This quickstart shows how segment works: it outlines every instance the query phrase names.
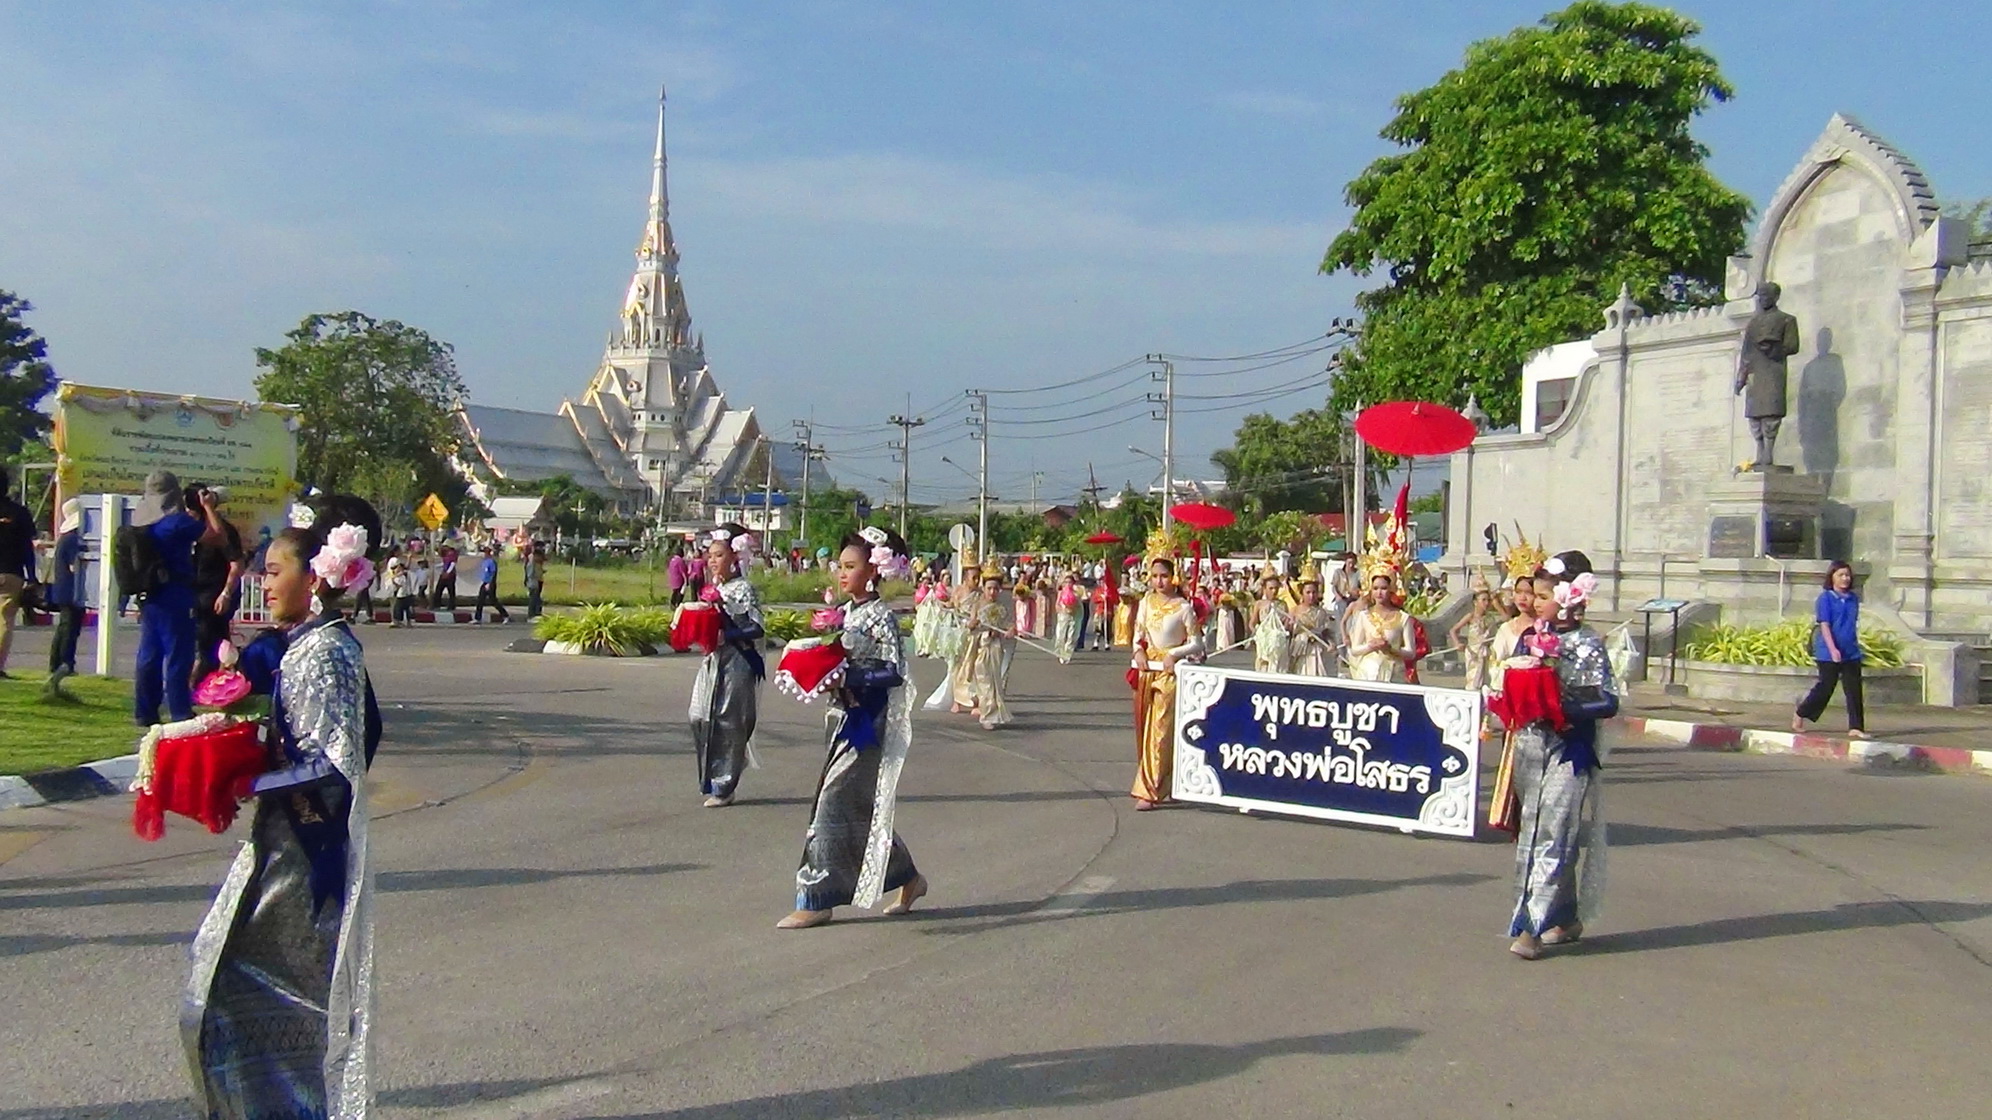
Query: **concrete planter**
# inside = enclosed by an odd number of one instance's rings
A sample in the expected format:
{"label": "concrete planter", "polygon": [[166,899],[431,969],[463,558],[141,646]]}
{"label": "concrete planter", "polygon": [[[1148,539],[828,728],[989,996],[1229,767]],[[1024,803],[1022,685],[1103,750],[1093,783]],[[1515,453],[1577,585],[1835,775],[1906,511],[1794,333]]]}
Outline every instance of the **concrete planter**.
{"label": "concrete planter", "polygon": [[[1795,704],[1817,678],[1817,670],[1810,668],[1749,666],[1684,660],[1679,666],[1690,695],[1699,699]],[[1865,668],[1862,677],[1867,704],[1918,705],[1923,703],[1923,674],[1920,667],[1911,665],[1893,669]],[[1664,675],[1664,668],[1655,665],[1656,672]]]}

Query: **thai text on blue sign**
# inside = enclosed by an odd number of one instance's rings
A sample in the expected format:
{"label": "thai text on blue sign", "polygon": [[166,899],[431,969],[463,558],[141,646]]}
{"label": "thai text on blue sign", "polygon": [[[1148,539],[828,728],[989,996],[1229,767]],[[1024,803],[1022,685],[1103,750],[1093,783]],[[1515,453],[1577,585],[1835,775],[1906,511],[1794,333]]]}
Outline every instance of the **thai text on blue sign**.
{"label": "thai text on blue sign", "polygon": [[1254,672],[1201,665],[1179,666],[1173,795],[1184,800],[1465,837],[1475,833],[1482,697],[1475,691]]}

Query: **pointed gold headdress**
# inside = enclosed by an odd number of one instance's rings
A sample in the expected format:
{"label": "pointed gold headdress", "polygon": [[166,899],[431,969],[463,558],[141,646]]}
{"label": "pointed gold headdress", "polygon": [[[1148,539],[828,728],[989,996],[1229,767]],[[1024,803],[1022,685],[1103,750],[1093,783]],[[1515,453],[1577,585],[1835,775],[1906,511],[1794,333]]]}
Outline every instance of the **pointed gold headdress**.
{"label": "pointed gold headdress", "polygon": [[1359,558],[1359,566],[1367,583],[1380,576],[1389,578],[1394,586],[1399,582],[1403,570],[1409,561],[1407,526],[1393,514],[1384,524],[1384,531],[1380,537],[1374,524],[1368,527],[1365,536],[1366,546]]}
{"label": "pointed gold headdress", "polygon": [[1174,561],[1178,560],[1185,550],[1181,538],[1173,529],[1165,530],[1159,527],[1150,532],[1147,539],[1144,559],[1144,563],[1150,563],[1159,559]]}
{"label": "pointed gold headdress", "polygon": [[1518,522],[1516,537],[1501,558],[1502,567],[1510,581],[1532,575],[1541,568],[1549,555],[1540,543],[1529,543]]}

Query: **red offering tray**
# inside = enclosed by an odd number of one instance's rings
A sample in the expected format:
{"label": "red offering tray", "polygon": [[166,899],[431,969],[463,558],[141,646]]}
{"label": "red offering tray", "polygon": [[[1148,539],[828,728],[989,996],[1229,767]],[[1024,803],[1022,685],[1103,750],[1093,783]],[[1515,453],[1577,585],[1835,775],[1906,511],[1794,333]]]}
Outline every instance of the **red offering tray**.
{"label": "red offering tray", "polygon": [[814,639],[803,639],[787,644],[774,677],[777,687],[806,703],[839,685],[843,677],[846,650],[839,642]]}
{"label": "red offering tray", "polygon": [[673,650],[679,652],[691,650],[706,653],[718,648],[721,639],[722,613],[710,603],[695,602],[685,604],[674,619],[670,641]]}
{"label": "red offering tray", "polygon": [[270,768],[269,757],[259,735],[261,724],[242,721],[211,732],[158,740],[150,784],[138,791],[133,812],[133,831],[142,839],[155,842],[164,835],[164,813],[171,812],[199,821],[212,833],[224,833],[236,816],[238,805],[237,789]]}
{"label": "red offering tray", "polygon": [[1503,691],[1489,696],[1488,707],[1511,732],[1536,722],[1548,722],[1558,731],[1566,730],[1570,725],[1561,708],[1559,680],[1552,666],[1512,667],[1504,670]]}

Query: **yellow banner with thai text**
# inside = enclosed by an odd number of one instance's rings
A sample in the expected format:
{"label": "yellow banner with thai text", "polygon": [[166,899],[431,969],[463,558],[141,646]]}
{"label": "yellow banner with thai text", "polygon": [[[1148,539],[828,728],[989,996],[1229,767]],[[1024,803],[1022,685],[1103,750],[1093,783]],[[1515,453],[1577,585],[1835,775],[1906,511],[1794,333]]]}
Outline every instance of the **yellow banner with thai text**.
{"label": "yellow banner with thai text", "polygon": [[173,472],[183,484],[226,487],[223,513],[253,544],[286,526],[288,507],[299,486],[295,479],[297,410],[292,406],[106,388],[62,382],[56,394],[54,437],[61,493],[65,497],[104,493],[138,495],[149,472],[161,469]]}

